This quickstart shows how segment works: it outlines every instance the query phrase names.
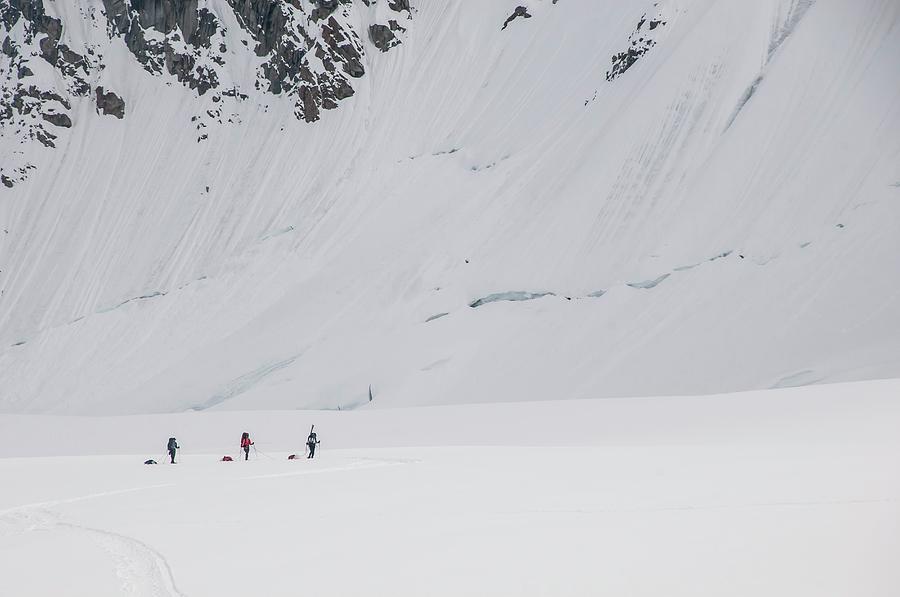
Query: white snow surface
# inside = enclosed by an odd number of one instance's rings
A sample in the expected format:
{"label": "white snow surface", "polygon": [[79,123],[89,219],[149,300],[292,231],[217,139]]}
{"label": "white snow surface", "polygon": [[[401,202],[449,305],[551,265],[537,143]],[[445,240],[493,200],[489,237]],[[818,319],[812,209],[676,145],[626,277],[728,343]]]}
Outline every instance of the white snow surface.
{"label": "white snow surface", "polygon": [[[702,397],[631,398],[359,410],[355,412],[215,412],[107,417],[0,415],[0,594],[19,597],[74,596],[275,596],[606,595],[696,597],[893,597],[900,593],[900,470],[899,466],[900,381],[841,384]],[[222,454],[236,455],[240,432],[249,430],[259,450],[249,461],[219,462]],[[303,454],[303,441],[313,423],[323,443],[316,460],[286,460],[288,453]],[[147,457],[160,460],[170,434],[182,444],[177,464],[142,465]]]}
{"label": "white snow surface", "polygon": [[[219,106],[232,123],[210,123],[202,144],[190,119],[213,105],[168,76],[151,76],[138,67],[120,39],[109,42],[103,19],[70,25],[101,8],[99,0],[47,1],[48,10],[65,16],[63,39],[72,49],[99,48],[106,64],[97,82],[126,99],[125,119],[98,116],[90,98],[72,98],[73,129],[60,131],[56,149],[34,151],[35,171],[26,182],[0,192],[0,413],[135,414],[205,409],[353,408],[367,402],[371,385],[377,407],[721,392],[900,376],[900,4],[895,0],[712,0],[527,2],[532,17],[499,28],[518,2],[451,0],[417,3],[402,45],[382,54],[366,38],[365,77],[353,82],[357,93],[311,126],[294,118],[292,100],[254,91],[255,65],[219,0],[201,1],[224,19],[233,51],[227,82],[252,96],[247,102],[225,97]],[[665,19],[650,50],[625,73],[608,83],[604,75],[644,13]],[[468,306],[484,297],[544,295],[540,298]],[[4,136],[0,156],[19,150]],[[355,2],[361,29],[370,14]]]}

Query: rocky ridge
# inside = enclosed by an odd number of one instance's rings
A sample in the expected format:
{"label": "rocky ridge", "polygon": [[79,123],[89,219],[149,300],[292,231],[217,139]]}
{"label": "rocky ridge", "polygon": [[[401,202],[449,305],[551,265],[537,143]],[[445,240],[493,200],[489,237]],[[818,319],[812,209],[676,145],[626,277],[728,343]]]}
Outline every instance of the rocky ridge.
{"label": "rocky ridge", "polygon": [[665,26],[667,22],[659,11],[654,17],[648,17],[646,13],[641,17],[634,30],[628,37],[628,48],[612,56],[611,60],[612,64],[606,75],[606,80],[611,82],[624,73],[652,48],[657,44],[657,39],[661,27]]}
{"label": "rocky ridge", "polygon": [[[355,82],[366,75],[366,40],[382,54],[400,45],[416,12],[408,0],[70,0],[74,6],[62,10],[55,0],[6,0],[0,7],[0,136],[18,140],[14,150],[0,150],[0,183],[9,188],[26,179],[35,168],[29,157],[33,142],[52,149],[60,135],[79,123],[73,117],[73,105],[82,97],[92,102],[97,115],[125,119],[130,99],[103,76],[110,55],[124,47],[133,65],[171,85],[175,81],[209,102],[202,102],[191,121],[199,142],[208,141],[209,127],[239,122],[239,116],[225,107],[226,102],[260,101],[261,94],[286,97],[293,101],[295,118],[311,124],[355,94]],[[613,82],[656,45],[667,20],[657,2],[653,16],[643,15],[628,37],[626,49],[613,55],[605,80]],[[518,5],[499,28],[504,31],[513,21],[532,18],[527,6]],[[231,63],[249,60],[256,67],[250,80],[238,76]],[[82,40],[66,34],[67,26],[90,31]]]}
{"label": "rocky ridge", "polygon": [[[122,92],[103,83],[103,72],[115,44],[124,44],[136,67],[162,79],[174,79],[200,97],[210,95],[216,104],[224,97],[246,102],[254,92],[285,96],[294,100],[296,118],[311,123],[321,119],[323,111],[336,109],[341,101],[354,95],[354,81],[366,75],[364,35],[383,53],[400,44],[414,13],[407,0],[75,0],[72,6],[61,7],[51,0],[7,0],[0,8],[0,136],[14,137],[22,145],[35,141],[50,149],[67,128],[77,125],[71,112],[76,98],[92,98],[98,114],[125,118],[128,99]],[[9,188],[25,179],[34,168],[24,151],[15,150],[0,159],[0,182]],[[251,81],[237,79],[228,64],[250,53],[258,66]],[[220,109],[205,113],[209,118],[195,118],[200,142],[208,120],[226,121]],[[77,44],[68,40],[66,27],[90,32]],[[359,23],[387,15],[386,22],[373,22],[360,34]]]}

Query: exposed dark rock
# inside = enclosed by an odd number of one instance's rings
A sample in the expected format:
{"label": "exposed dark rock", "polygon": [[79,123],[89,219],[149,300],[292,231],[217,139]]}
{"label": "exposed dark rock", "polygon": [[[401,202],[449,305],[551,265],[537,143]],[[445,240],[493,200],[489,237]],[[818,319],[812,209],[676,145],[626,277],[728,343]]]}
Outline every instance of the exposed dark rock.
{"label": "exposed dark rock", "polygon": [[42,57],[52,65],[56,64],[58,57],[58,45],[62,31],[62,24],[60,20],[54,18],[44,17],[42,20],[40,32],[48,35],[39,42]]}
{"label": "exposed dark rock", "polygon": [[14,43],[10,37],[6,36],[0,48],[3,54],[11,58],[14,58],[19,54]]}
{"label": "exposed dark rock", "polygon": [[319,93],[317,88],[309,86],[304,86],[300,89],[298,107],[299,112],[298,117],[302,117],[307,122],[313,122],[319,119],[318,97]]}
{"label": "exposed dark rock", "polygon": [[[262,91],[292,97],[295,117],[311,123],[321,119],[324,111],[337,109],[342,101],[354,95],[353,80],[365,76],[365,45],[360,36],[366,33],[381,52],[399,45],[412,11],[409,0],[360,0],[368,6],[385,1],[395,17],[359,32],[353,0],[224,0],[214,13],[198,0],[104,0],[79,12],[85,23],[69,23],[46,13],[44,0],[0,0],[0,46],[10,74],[0,80],[0,125],[23,143],[36,142],[52,148],[61,128],[71,127],[71,97],[93,97],[98,113],[125,118],[125,101],[117,94],[94,84],[104,67],[104,43],[67,46],[65,27],[102,26],[110,39],[123,42],[139,67],[154,75],[172,77],[198,95],[212,94],[214,110],[199,113],[194,124],[200,142],[208,138],[208,125],[239,121],[224,98],[249,99],[224,73],[231,55],[223,22],[233,22],[220,11],[232,9],[238,27],[249,34],[239,39],[261,59],[257,77],[249,83]],[[33,166],[23,157],[17,164],[0,164],[0,174],[16,185]],[[59,76],[37,80],[36,60],[50,64]],[[231,89],[219,89],[226,79]]]}
{"label": "exposed dark rock", "polygon": [[410,7],[409,0],[389,0],[388,5],[390,9],[399,12],[405,11],[410,13]]}
{"label": "exposed dark rock", "polygon": [[[219,25],[215,15],[205,8],[198,11],[198,18],[197,27],[187,42],[196,47],[210,48],[212,37],[219,31]],[[226,45],[222,44],[219,49],[221,54],[227,51]]]}
{"label": "exposed dark rock", "polygon": [[[196,66],[199,56],[207,56],[219,64],[225,63],[211,51],[211,41],[220,28],[215,15],[205,8],[198,11],[197,0],[103,0],[108,21],[113,32],[122,36],[128,48],[145,69],[154,74],[159,74],[165,71],[173,75],[182,83],[202,95],[207,91],[218,86],[218,78],[215,72],[207,68]],[[166,36],[167,42],[148,41],[144,32],[151,28]],[[174,41],[182,40],[194,49],[190,53],[176,52],[169,40]]]}
{"label": "exposed dark rock", "polygon": [[[318,0],[310,16],[313,27],[293,20],[291,9],[274,0],[227,0],[234,10],[241,26],[249,32],[258,45],[254,49],[257,55],[268,58],[261,69],[270,93],[295,95],[297,99],[295,114],[299,118],[311,123],[319,119],[321,109],[334,109],[340,100],[353,95],[353,90],[345,76],[358,79],[366,73],[362,63],[362,45],[354,30],[343,27],[335,17],[341,3],[336,0]],[[310,52],[320,60],[326,72],[313,72],[309,65],[308,56]],[[290,7],[299,8],[299,0],[291,0]]]}
{"label": "exposed dark rock", "polygon": [[506,20],[502,25],[501,30],[505,30],[510,23],[514,20],[518,18],[531,18],[532,16],[527,11],[526,7],[521,5],[516,7],[514,11]]}
{"label": "exposed dark rock", "polygon": [[111,91],[105,93],[103,87],[97,87],[95,91],[96,103],[98,111],[105,115],[112,115],[119,119],[123,118],[125,114],[125,103],[123,99]]}
{"label": "exposed dark rock", "polygon": [[56,146],[53,142],[57,137],[53,134],[43,129],[37,129],[34,134],[36,139],[43,145],[46,147],[52,148]]}
{"label": "exposed dark rock", "polygon": [[[256,43],[253,51],[264,60],[260,70],[262,78],[257,87],[274,94],[287,94],[297,97],[297,116],[311,122],[316,120],[321,109],[334,109],[341,100],[355,94],[349,80],[364,76],[363,45],[351,25],[350,0],[224,0],[234,12],[240,27],[246,30]],[[199,0],[101,0],[110,35],[120,37],[140,65],[152,74],[170,74],[200,96],[219,87],[219,76],[213,65],[224,66],[227,53],[223,28],[215,14],[206,8],[199,8]],[[9,0],[0,9],[0,17],[7,31],[23,17],[33,25],[28,30],[40,48],[40,56],[60,69],[68,78],[69,91],[77,95],[88,95],[93,89],[87,82],[99,58],[94,58],[94,67],[88,59],[60,43],[64,22],[46,15],[43,0]],[[370,32],[377,46],[383,50],[400,44],[397,33],[406,30],[395,19],[385,25],[379,25]],[[409,0],[387,0],[390,9],[398,13],[410,13]],[[5,54],[15,56],[19,51],[14,41],[7,36],[2,45]],[[310,52],[319,59],[314,71],[308,60]],[[26,77],[33,71],[24,67],[19,78]],[[228,96],[247,98],[235,90]]]}
{"label": "exposed dark rock", "polygon": [[[0,3],[0,35],[3,35],[2,52],[9,60],[9,75],[0,81],[0,125],[22,143],[33,141],[52,148],[57,135],[48,130],[55,127],[69,128],[73,125],[70,116],[63,111],[72,109],[68,97],[88,94],[89,88],[85,82],[89,69],[86,59],[60,42],[64,25],[60,19],[46,15],[44,0],[8,0]],[[34,166],[25,160],[24,153],[18,152],[11,162],[0,164],[0,174],[12,185],[26,180]],[[35,61],[46,61],[60,76],[33,83]]]}
{"label": "exposed dark rock", "polygon": [[265,56],[271,53],[279,47],[282,36],[288,33],[286,16],[277,0],[227,0],[235,12],[242,27],[248,31],[257,42],[256,52],[257,56]]}
{"label": "exposed dark rock", "polygon": [[352,77],[357,78],[361,77],[366,73],[360,61],[361,57],[360,50],[351,41],[349,37],[352,34],[355,38],[355,33],[345,31],[332,15],[329,19],[326,25],[322,27],[322,34],[330,53],[331,58],[338,58],[343,64],[343,70]]}
{"label": "exposed dark rock", "polygon": [[72,108],[70,102],[55,92],[45,91],[38,93],[36,88],[32,86],[28,91],[34,96],[38,97],[45,102],[50,101],[56,101],[63,105],[68,110]]}
{"label": "exposed dark rock", "polygon": [[[646,14],[641,17],[634,31],[628,36],[629,45],[628,49],[611,57],[612,67],[606,74],[606,81],[612,81],[630,68],[658,42],[650,36],[649,31],[653,31],[667,23],[660,18],[655,18],[647,22]],[[642,29],[646,22],[648,26],[648,34],[642,33]]]}
{"label": "exposed dark rock", "polygon": [[43,119],[58,127],[67,128],[71,128],[72,122],[70,118],[67,114],[63,113],[56,113],[52,114],[42,114]]}
{"label": "exposed dark rock", "polygon": [[[330,16],[338,7],[338,0],[317,0],[317,7],[311,12],[311,17],[314,22],[317,22]],[[366,1],[367,6],[370,4]]]}
{"label": "exposed dark rock", "polygon": [[374,24],[370,26],[369,31],[370,39],[377,48],[383,52],[386,52],[399,43],[394,33],[388,25]]}
{"label": "exposed dark rock", "polygon": [[329,88],[333,93],[336,99],[340,100],[348,98],[354,95],[354,90],[345,79],[339,79],[334,86]]}

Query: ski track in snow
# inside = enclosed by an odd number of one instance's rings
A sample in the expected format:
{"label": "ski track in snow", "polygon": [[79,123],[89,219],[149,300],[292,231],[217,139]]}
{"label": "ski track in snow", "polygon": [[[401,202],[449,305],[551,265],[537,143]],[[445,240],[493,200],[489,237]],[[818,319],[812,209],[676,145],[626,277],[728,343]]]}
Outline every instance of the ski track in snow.
{"label": "ski track in snow", "polygon": [[61,521],[58,514],[48,509],[57,506],[159,488],[171,487],[176,484],[157,484],[153,485],[96,493],[70,498],[22,505],[0,511],[0,521],[5,521],[23,532],[30,532],[38,530],[68,529],[89,534],[106,551],[111,555],[115,563],[117,576],[122,582],[123,595],[145,595],[153,597],[187,597],[177,587],[170,565],[162,554],[138,539],[110,531]]}
{"label": "ski track in snow", "polygon": [[186,597],[185,593],[178,589],[171,567],[165,557],[158,551],[138,539],[118,533],[71,523],[57,522],[56,526],[90,534],[112,557],[116,564],[116,573],[122,582],[123,593],[131,595],[149,595],[155,597]]}
{"label": "ski track in snow", "polygon": [[[60,520],[58,514],[38,505],[28,505],[0,513],[0,521],[4,521],[17,531],[24,533],[39,531],[69,530],[88,537],[110,555],[115,565],[116,576],[121,581],[121,594],[154,597],[186,597],[185,593],[178,589],[171,567],[165,557],[155,549],[136,538],[110,531]],[[135,488],[135,489],[95,494],[69,500],[61,500],[55,503],[65,503],[136,491],[147,488]]]}
{"label": "ski track in snow", "polygon": [[[113,559],[117,576],[122,584],[122,594],[155,597],[188,597],[178,588],[171,565],[163,554],[140,539],[108,530],[60,520],[60,515],[50,509],[58,506],[149,490],[176,487],[178,483],[165,483],[94,493],[69,498],[31,503],[0,510],[0,522],[13,529],[23,533],[61,529],[71,530],[88,535]],[[393,459],[357,458],[349,464],[319,469],[236,477],[222,481],[246,481],[359,470],[418,463],[418,459]]]}
{"label": "ski track in snow", "polygon": [[16,513],[33,509],[49,508],[51,507],[95,499],[159,488],[165,488],[174,486],[176,484],[167,483],[124,489],[101,492],[75,497],[20,505],[0,511],[0,517],[4,517]]}
{"label": "ski track in snow", "polygon": [[[176,487],[178,483],[166,483],[100,492],[73,497],[18,505],[0,511],[0,518],[32,510],[46,509],[90,500],[156,489]],[[357,457],[350,464],[319,469],[262,475],[242,476],[222,480],[238,481],[272,477],[289,476],[356,470],[363,468],[376,468],[376,467],[418,463],[421,460],[411,459],[384,459],[365,457]]]}

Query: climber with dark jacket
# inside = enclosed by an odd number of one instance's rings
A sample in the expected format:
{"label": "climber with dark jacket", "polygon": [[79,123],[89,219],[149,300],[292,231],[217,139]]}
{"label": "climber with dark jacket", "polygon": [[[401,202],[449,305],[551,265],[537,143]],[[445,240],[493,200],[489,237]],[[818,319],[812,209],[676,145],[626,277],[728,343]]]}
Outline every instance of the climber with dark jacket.
{"label": "climber with dark jacket", "polygon": [[317,435],[314,431],[314,424],[307,439],[308,456],[306,457],[310,459],[314,458],[316,447],[320,442],[317,438]]}
{"label": "climber with dark jacket", "polygon": [[179,448],[176,438],[170,437],[168,441],[167,447],[167,451],[170,457],[171,463],[174,464],[175,462],[175,458],[176,452]]}
{"label": "climber with dark jacket", "polygon": [[249,459],[249,454],[250,446],[254,445],[254,442],[251,440],[248,432],[244,432],[242,435],[240,444],[241,448],[244,452],[245,456],[245,461]]}

